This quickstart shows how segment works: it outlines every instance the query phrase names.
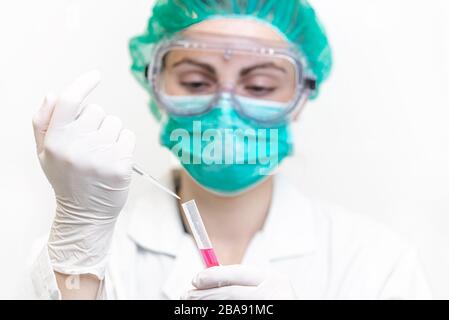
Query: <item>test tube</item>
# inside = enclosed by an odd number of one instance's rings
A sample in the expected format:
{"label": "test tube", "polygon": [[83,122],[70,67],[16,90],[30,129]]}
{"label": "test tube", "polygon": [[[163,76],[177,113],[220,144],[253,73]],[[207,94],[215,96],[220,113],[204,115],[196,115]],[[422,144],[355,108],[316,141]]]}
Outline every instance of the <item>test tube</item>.
{"label": "test tube", "polygon": [[215,266],[219,266],[219,263],[205,228],[196,204],[194,200],[192,200],[182,204],[182,207],[185,214],[192,233],[196,242],[198,248],[205,264],[207,268]]}

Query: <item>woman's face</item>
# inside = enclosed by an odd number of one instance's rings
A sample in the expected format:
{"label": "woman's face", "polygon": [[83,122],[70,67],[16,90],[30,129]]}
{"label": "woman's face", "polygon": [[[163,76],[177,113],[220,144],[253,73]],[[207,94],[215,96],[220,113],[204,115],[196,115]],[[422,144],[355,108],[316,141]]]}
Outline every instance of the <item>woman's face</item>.
{"label": "woman's face", "polygon": [[[234,53],[229,59],[221,52],[215,52],[200,50],[181,50],[172,50],[166,57],[163,74],[164,82],[163,86],[166,94],[177,96],[213,95],[219,90],[228,90],[245,97],[284,103],[289,102],[294,96],[297,82],[295,64],[290,60],[283,58],[270,57],[246,53]],[[235,30],[239,30],[239,39],[248,38],[249,43],[242,43],[242,45],[251,46],[251,42],[275,42],[279,45],[288,45],[287,41],[274,29],[259,22],[239,19],[216,19],[202,22],[187,29],[184,34],[192,36],[201,33],[213,34],[224,41],[233,41],[233,37],[237,40],[235,36]]]}

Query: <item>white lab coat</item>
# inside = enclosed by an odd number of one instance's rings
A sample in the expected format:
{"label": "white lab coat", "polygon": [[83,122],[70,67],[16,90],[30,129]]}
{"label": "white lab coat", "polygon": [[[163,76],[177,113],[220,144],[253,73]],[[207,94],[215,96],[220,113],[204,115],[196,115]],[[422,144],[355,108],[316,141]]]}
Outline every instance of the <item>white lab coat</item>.
{"label": "white lab coat", "polygon": [[[299,299],[431,299],[430,291],[424,277],[415,252],[399,237],[384,227],[361,216],[348,213],[341,208],[316,202],[303,196],[287,177],[280,174],[275,178],[272,206],[263,229],[254,236],[241,263],[270,268],[288,276]],[[188,290],[192,288],[191,281],[195,274],[204,268],[201,258],[191,237],[184,232],[175,201],[170,197],[156,190],[151,194],[146,193],[145,197],[131,203],[125,209],[132,215],[128,223],[119,223],[116,228],[107,273],[99,294],[100,298],[117,299],[178,299]],[[31,297],[56,299],[60,297],[45,245],[32,266],[31,275],[34,291]]]}

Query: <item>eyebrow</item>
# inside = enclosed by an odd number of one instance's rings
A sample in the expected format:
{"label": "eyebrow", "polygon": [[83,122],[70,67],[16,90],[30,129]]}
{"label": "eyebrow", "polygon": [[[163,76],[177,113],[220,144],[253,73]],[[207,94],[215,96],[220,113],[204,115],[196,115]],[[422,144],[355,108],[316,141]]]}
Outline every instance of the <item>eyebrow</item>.
{"label": "eyebrow", "polygon": [[283,73],[287,73],[287,71],[282,67],[278,66],[272,62],[267,62],[269,63],[265,63],[256,65],[243,69],[240,73],[241,76],[244,76],[253,71],[257,69],[262,69],[273,68],[282,71]]}
{"label": "eyebrow", "polygon": [[199,62],[191,59],[183,59],[174,64],[173,65],[172,67],[175,68],[183,64],[190,64],[201,68],[204,69],[209,72],[215,74],[215,70],[211,65],[204,63]]}
{"label": "eyebrow", "polygon": [[[267,62],[269,63],[264,63],[245,68],[244,69],[240,71],[240,76],[244,76],[253,71],[258,69],[262,69],[273,68],[282,71],[283,73],[287,73],[287,71],[282,67],[278,66],[272,62]],[[215,74],[216,73],[215,68],[208,64],[199,62],[191,59],[186,58],[181,60],[177,62],[173,65],[173,69],[183,64],[190,64],[201,68],[213,74]]]}

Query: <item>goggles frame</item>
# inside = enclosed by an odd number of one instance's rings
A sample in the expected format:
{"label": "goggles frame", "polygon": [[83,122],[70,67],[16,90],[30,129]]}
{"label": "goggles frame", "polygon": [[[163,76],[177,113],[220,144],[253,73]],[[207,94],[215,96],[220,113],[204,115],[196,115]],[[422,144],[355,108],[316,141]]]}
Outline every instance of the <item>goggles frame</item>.
{"label": "goggles frame", "polygon": [[[290,115],[304,104],[303,101],[316,90],[316,78],[312,75],[306,74],[307,64],[301,53],[295,46],[273,41],[265,41],[263,42],[248,38],[231,36],[215,35],[207,33],[196,33],[194,36],[186,35],[182,33],[174,36],[174,37],[163,40],[154,48],[153,58],[145,69],[145,76],[150,88],[150,92],[158,105],[163,107],[165,111],[176,116],[200,116],[210,111],[221,97],[225,93],[230,93],[235,110],[242,116],[263,125],[272,125],[288,121]],[[174,108],[164,99],[162,94],[158,90],[158,79],[164,68],[164,58],[168,52],[177,49],[188,49],[214,51],[223,51],[225,58],[232,55],[235,52],[278,58],[283,58],[289,60],[295,65],[295,74],[297,82],[294,96],[288,104],[291,105],[277,116],[269,119],[257,119],[247,114],[235,96],[234,90],[218,90],[214,97],[208,104],[202,112],[193,114],[180,112]],[[242,39],[245,45],[235,42],[236,37]]]}

